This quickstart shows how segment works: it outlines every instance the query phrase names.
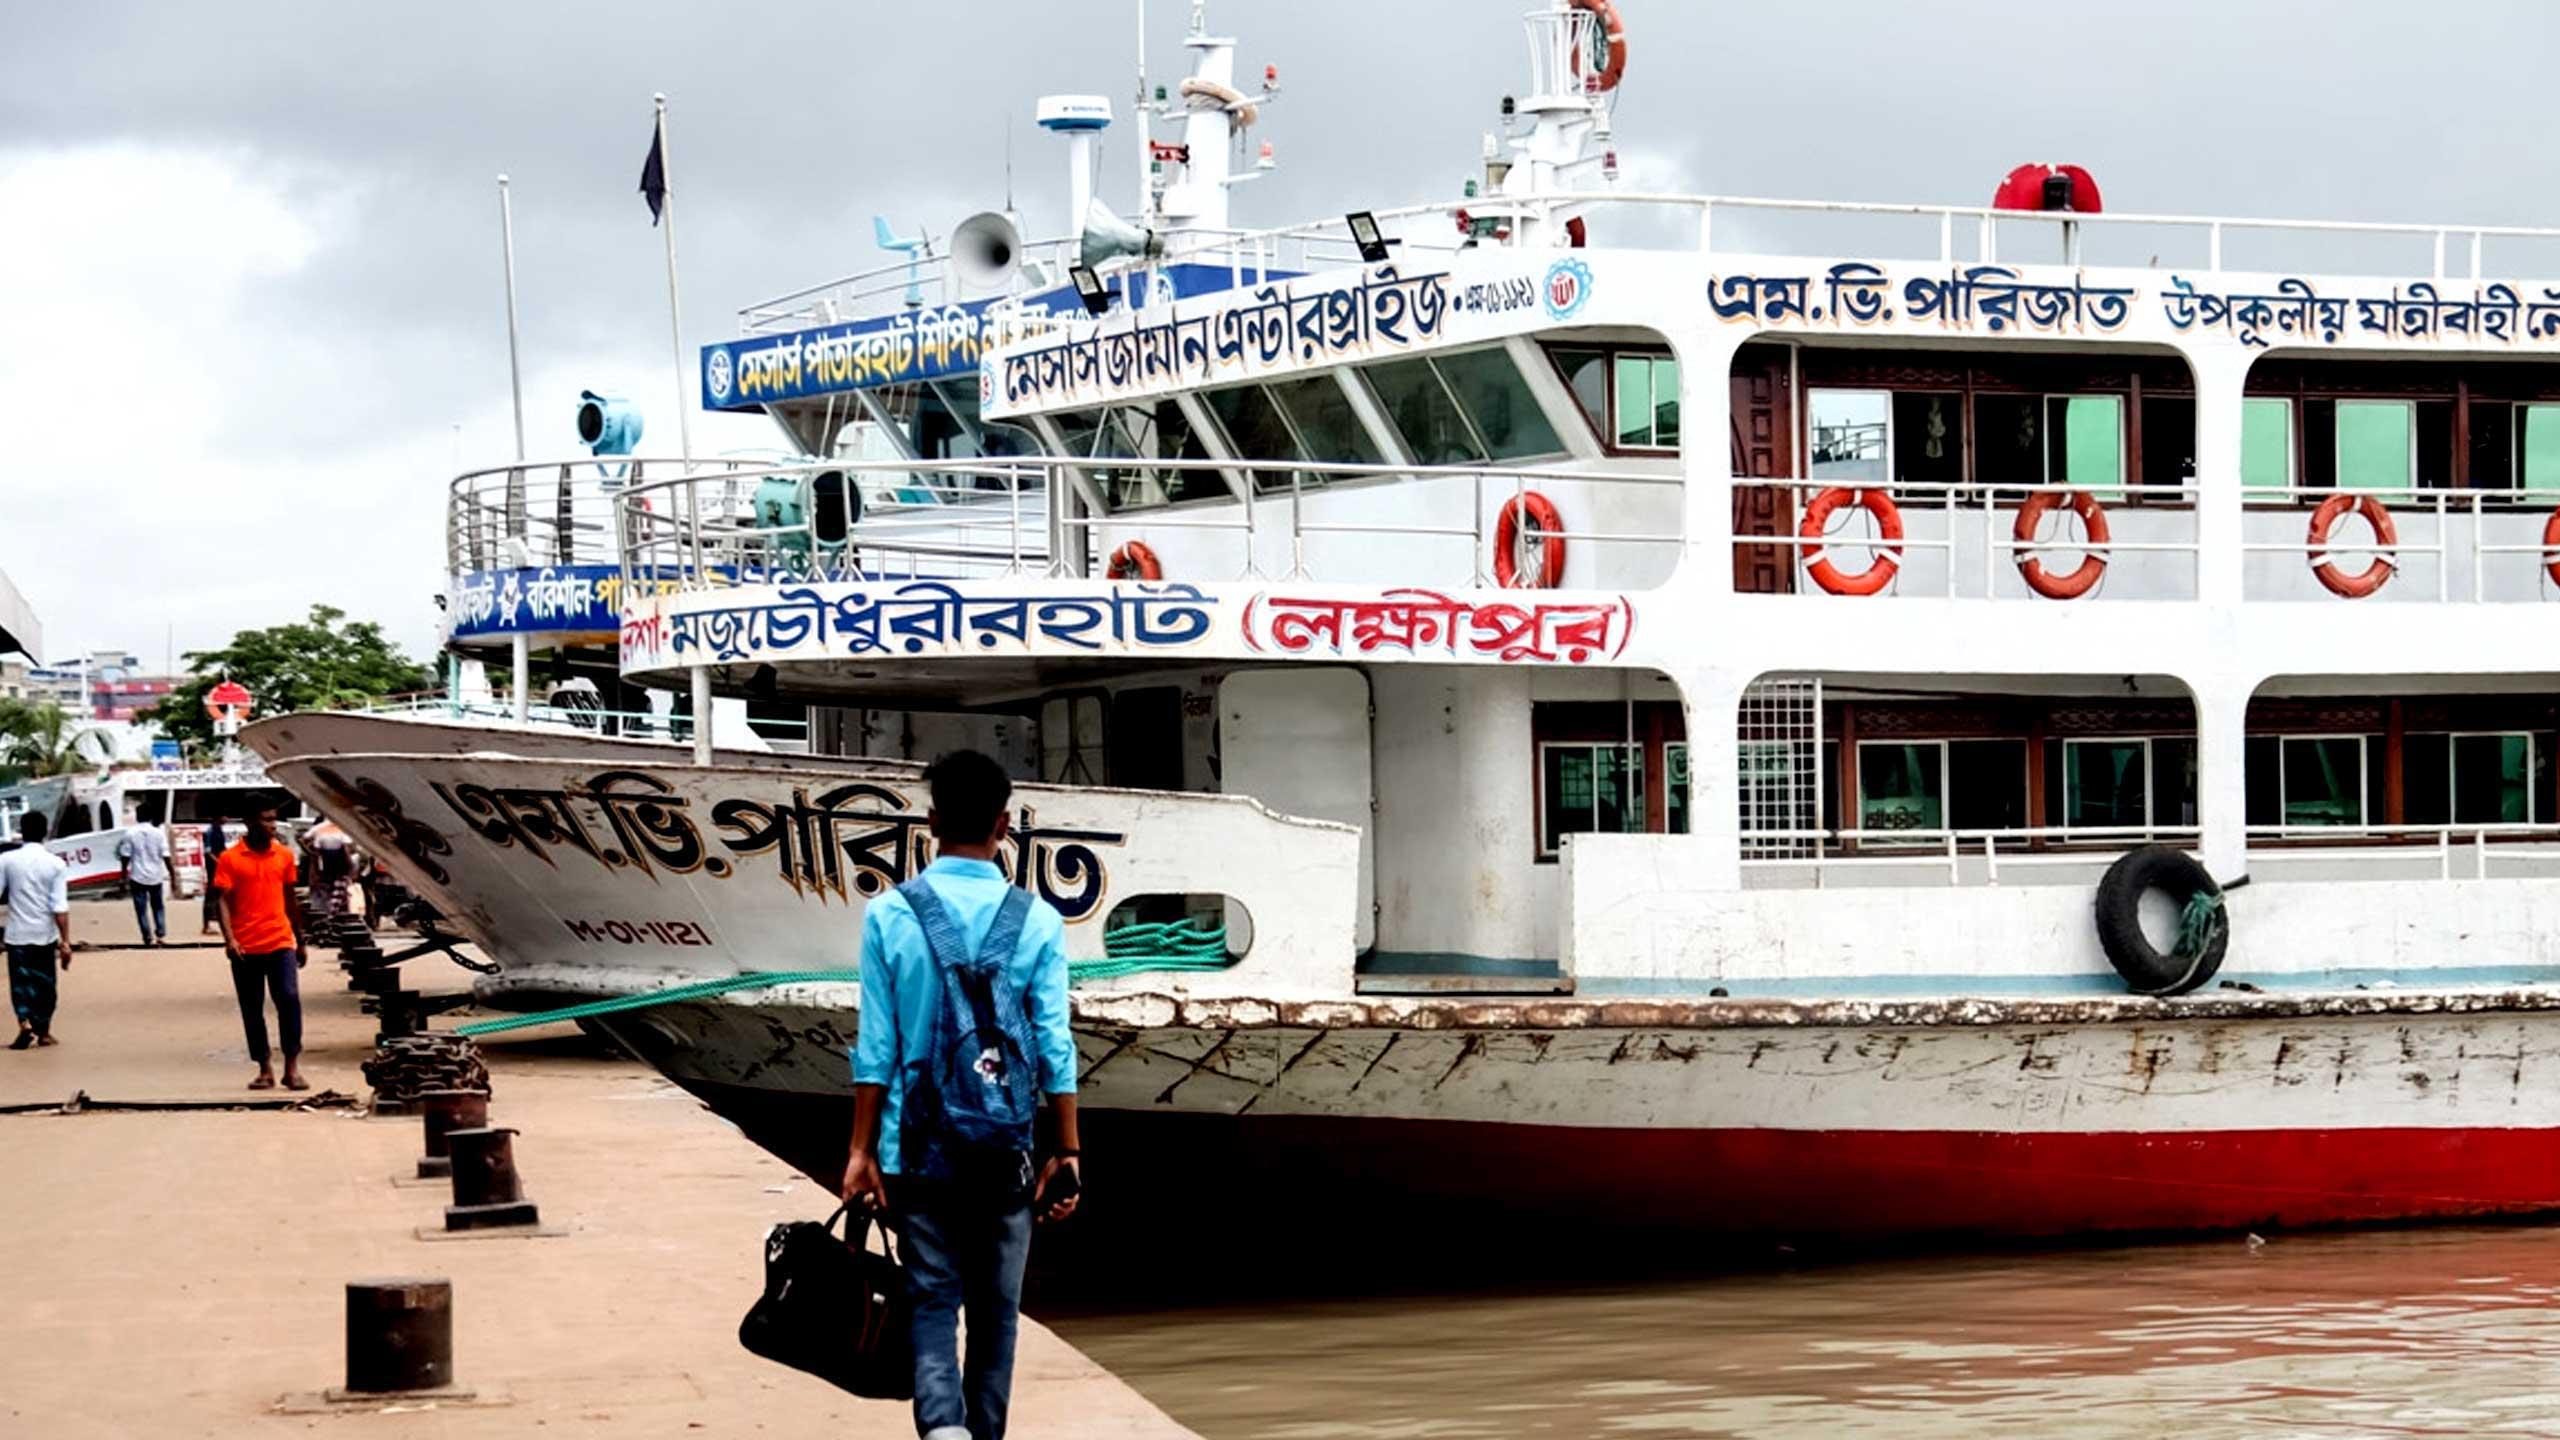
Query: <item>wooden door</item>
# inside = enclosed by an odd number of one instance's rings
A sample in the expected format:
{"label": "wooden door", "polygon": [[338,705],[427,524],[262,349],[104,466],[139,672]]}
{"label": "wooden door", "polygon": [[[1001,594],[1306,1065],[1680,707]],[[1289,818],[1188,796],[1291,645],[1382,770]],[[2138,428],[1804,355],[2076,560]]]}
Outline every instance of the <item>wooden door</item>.
{"label": "wooden door", "polygon": [[[1797,475],[1787,353],[1780,345],[1749,345],[1737,354],[1731,378],[1732,473],[1737,477],[1773,478]],[[1733,497],[1733,528],[1736,536],[1782,536],[1793,532],[1796,494],[1783,488],[1737,484]],[[1743,543],[1739,538],[1733,548],[1735,589],[1751,593],[1786,593],[1794,590],[1795,551],[1785,546]]]}

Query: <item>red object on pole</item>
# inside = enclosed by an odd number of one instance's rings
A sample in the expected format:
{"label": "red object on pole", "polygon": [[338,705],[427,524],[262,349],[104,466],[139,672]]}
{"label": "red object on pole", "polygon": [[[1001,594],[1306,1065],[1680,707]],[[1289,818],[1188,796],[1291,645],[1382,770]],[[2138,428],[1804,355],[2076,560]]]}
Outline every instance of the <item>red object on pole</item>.
{"label": "red object on pole", "polygon": [[2047,181],[2058,176],[2068,180],[2068,210],[2075,213],[2099,213],[2102,209],[2101,195],[2095,179],[2084,168],[2074,165],[2031,164],[2019,165],[2007,175],[1996,190],[1991,203],[1994,209],[2041,211],[2058,208],[2047,204]]}

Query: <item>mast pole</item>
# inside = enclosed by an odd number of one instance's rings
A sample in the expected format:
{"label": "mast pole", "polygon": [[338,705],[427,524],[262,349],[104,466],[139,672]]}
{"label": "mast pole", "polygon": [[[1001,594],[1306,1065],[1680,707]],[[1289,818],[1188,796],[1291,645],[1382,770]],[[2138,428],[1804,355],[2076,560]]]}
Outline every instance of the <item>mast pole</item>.
{"label": "mast pole", "polygon": [[662,176],[668,178],[662,202],[662,215],[669,296],[672,356],[677,384],[676,395],[681,457],[690,463],[688,374],[681,335],[681,317],[677,270],[675,223],[673,213],[675,187],[671,183],[672,167],[667,145],[667,101],[662,91],[654,96],[657,136]]}

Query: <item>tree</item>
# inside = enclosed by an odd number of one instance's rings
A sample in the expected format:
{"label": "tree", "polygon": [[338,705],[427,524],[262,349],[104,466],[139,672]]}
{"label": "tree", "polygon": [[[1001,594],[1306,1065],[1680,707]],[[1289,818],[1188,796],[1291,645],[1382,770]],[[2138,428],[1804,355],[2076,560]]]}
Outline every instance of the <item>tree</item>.
{"label": "tree", "polygon": [[112,738],[101,728],[78,725],[58,703],[33,704],[16,700],[0,700],[0,779],[42,778],[100,768],[100,757],[113,758]]}
{"label": "tree", "polygon": [[251,690],[257,716],[277,715],[300,710],[346,708],[374,703],[388,696],[426,690],[434,682],[430,672],[392,646],[375,622],[346,623],[344,611],[316,604],[305,621],[239,632],[226,647],[187,654],[191,679],[139,718],[158,724],[163,736],[205,747],[213,742],[212,723],[204,704],[207,692],[227,678]]}

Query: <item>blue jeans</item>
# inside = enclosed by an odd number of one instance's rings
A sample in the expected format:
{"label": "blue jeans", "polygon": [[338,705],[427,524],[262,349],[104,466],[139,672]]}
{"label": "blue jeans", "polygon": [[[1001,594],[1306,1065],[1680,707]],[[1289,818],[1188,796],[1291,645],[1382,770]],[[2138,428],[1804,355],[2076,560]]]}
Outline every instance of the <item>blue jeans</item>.
{"label": "blue jeans", "polygon": [[127,883],[142,939],[146,944],[167,938],[165,898],[165,884]]}
{"label": "blue jeans", "polygon": [[[901,1184],[899,1192],[900,1251],[913,1303],[912,1333],[916,1376],[914,1416],[919,1436],[941,1427],[964,1427],[972,1440],[1002,1440],[1006,1428],[1022,1286],[1033,1219],[1027,1204],[1000,1209],[918,1192]],[[965,1308],[969,1341],[965,1368],[958,1357],[957,1324]]]}

